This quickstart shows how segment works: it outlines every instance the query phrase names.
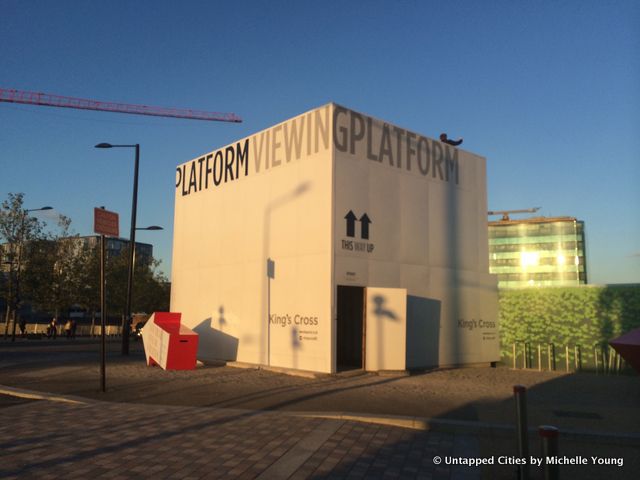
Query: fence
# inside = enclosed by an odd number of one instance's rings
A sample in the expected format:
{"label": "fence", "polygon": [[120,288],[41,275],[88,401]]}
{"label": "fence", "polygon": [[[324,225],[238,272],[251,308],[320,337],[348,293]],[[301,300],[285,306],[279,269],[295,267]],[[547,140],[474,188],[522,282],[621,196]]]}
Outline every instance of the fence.
{"label": "fence", "polygon": [[[78,325],[76,328],[76,336],[88,337],[101,336],[101,325],[97,324],[98,325]],[[44,323],[30,323],[26,324],[26,334],[29,336],[46,336],[49,325],[50,324],[42,322]],[[109,337],[121,336],[121,325],[105,325],[105,335]],[[5,336],[11,336],[13,331],[13,321],[10,320],[5,331]],[[64,336],[65,333],[63,325],[58,325],[56,331],[58,336]],[[16,324],[16,336],[20,336],[20,332],[19,325]]]}
{"label": "fence", "polygon": [[564,345],[557,349],[553,343],[533,345],[529,342],[517,342],[512,344],[511,361],[513,369],[532,369],[536,370],[576,372],[584,370],[607,374],[619,374],[627,368],[626,362],[611,346],[594,346],[586,351],[579,345]]}

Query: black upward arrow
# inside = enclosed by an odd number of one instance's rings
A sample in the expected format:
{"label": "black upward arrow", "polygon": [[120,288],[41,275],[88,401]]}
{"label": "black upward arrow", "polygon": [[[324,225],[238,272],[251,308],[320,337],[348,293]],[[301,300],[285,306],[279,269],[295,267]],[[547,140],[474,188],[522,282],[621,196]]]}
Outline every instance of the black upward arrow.
{"label": "black upward arrow", "polygon": [[360,220],[361,224],[361,238],[364,239],[369,239],[369,224],[372,223],[366,213],[364,213],[359,220]]}
{"label": "black upward arrow", "polygon": [[346,225],[346,235],[349,237],[355,237],[355,222],[357,218],[354,213],[350,210],[344,218],[347,220]]}

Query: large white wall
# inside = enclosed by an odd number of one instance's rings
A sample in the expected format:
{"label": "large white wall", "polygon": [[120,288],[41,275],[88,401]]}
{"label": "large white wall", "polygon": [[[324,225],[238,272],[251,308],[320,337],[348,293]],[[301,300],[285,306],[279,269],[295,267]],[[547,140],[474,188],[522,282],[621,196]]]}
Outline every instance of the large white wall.
{"label": "large white wall", "polygon": [[[331,275],[331,227],[332,166],[330,143],[330,105],[326,105],[179,166],[176,172],[176,185],[171,310],[182,313],[183,322],[200,334],[199,359],[222,359],[326,372],[331,371],[330,291]],[[239,144],[241,153],[247,144],[246,160],[249,164],[240,166],[241,175],[216,186],[213,181],[216,171],[211,165],[217,153],[237,149]],[[207,156],[212,170],[207,189],[200,180],[200,171],[207,171]],[[192,173],[195,168],[195,187]]]}
{"label": "large white wall", "polygon": [[[335,166],[334,229],[335,267],[334,284],[407,289],[407,367],[498,361],[497,306],[496,280],[488,274],[487,207],[485,159],[478,156],[337,105],[334,112]],[[369,239],[361,238],[361,222],[356,222],[355,237],[347,237],[347,213],[352,211],[359,220],[365,212],[369,221]]]}

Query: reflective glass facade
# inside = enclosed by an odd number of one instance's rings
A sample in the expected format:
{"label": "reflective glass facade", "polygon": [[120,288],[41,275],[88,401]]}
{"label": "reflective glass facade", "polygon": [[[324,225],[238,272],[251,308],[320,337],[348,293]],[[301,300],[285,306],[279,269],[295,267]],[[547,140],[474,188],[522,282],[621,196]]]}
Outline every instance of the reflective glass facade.
{"label": "reflective glass facade", "polygon": [[503,220],[489,223],[489,239],[490,273],[498,275],[498,288],[564,286],[573,286],[587,283],[586,254],[585,250],[584,223],[571,217],[551,218],[542,217],[524,220]]}

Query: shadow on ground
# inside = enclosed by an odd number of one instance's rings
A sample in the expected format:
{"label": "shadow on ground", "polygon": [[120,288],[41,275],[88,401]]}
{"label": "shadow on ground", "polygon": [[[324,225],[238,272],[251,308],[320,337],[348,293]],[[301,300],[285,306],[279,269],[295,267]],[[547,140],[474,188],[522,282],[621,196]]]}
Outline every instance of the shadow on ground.
{"label": "shadow on ground", "polygon": [[[370,374],[326,376],[314,379],[296,377],[260,370],[213,366],[204,366],[193,371],[169,372],[146,366],[140,344],[133,344],[129,358],[119,355],[119,341],[110,341],[107,363],[107,393],[99,392],[99,345],[94,341],[78,342],[58,340],[54,342],[9,344],[0,342],[0,384],[41,391],[82,396],[99,400],[146,404],[265,410],[354,412],[376,415],[398,415],[508,425],[516,423],[512,386],[520,383],[528,387],[529,427],[547,424],[554,425],[564,431],[587,431],[593,434],[560,436],[560,455],[587,458],[587,465],[560,467],[561,478],[579,478],[594,479],[614,476],[618,479],[633,478],[640,469],[640,458],[637,454],[640,435],[640,383],[637,376],[612,376],[514,370],[503,368],[472,368],[431,371],[409,376],[384,377]],[[475,431],[476,448],[462,451],[465,456],[474,451],[483,458],[492,458],[497,464],[466,472],[480,474],[485,478],[514,478],[515,466],[497,465],[499,457],[512,458],[518,455],[514,431]],[[410,431],[394,444],[385,446],[384,451],[363,453],[365,457],[405,455],[412,444],[428,442],[428,432]],[[362,462],[338,462],[331,475],[344,476],[362,470]],[[436,477],[450,478],[451,466],[443,465],[438,468],[431,466]],[[533,456],[540,456],[539,440],[534,432],[530,437],[530,451]],[[623,461],[623,466],[596,464],[610,460]],[[459,454],[453,441],[450,452],[453,457]],[[531,478],[540,478],[541,471],[533,469]],[[310,478],[322,478],[324,473],[318,472]],[[623,436],[635,434],[635,440]]]}

